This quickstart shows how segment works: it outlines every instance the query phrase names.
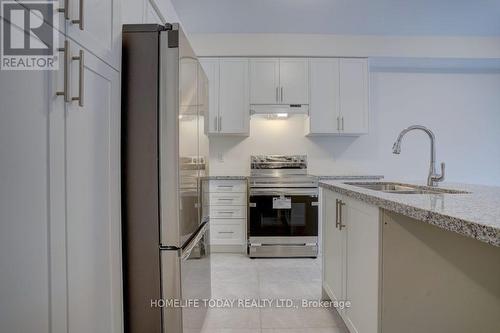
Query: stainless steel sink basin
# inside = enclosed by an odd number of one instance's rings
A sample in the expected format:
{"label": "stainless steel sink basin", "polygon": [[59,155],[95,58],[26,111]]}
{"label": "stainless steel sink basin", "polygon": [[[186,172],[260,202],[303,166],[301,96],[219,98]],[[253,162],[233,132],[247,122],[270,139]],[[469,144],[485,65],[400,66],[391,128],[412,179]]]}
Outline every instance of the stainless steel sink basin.
{"label": "stainless steel sink basin", "polygon": [[391,182],[345,182],[344,184],[363,188],[371,190],[385,192],[385,193],[408,194],[465,194],[469,192],[451,189],[437,188],[416,185],[395,183]]}

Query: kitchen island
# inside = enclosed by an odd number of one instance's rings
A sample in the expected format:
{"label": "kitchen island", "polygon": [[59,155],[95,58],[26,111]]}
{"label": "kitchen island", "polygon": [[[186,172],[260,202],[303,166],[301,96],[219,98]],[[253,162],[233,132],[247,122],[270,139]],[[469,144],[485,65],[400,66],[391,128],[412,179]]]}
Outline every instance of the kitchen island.
{"label": "kitchen island", "polygon": [[324,297],[333,300],[350,300],[352,307],[339,311],[351,332],[498,332],[500,327],[500,231],[500,187],[456,184],[444,184],[440,187],[457,193],[406,194],[373,190],[350,184],[346,181],[324,180],[319,183],[321,191],[323,230],[323,283]]}

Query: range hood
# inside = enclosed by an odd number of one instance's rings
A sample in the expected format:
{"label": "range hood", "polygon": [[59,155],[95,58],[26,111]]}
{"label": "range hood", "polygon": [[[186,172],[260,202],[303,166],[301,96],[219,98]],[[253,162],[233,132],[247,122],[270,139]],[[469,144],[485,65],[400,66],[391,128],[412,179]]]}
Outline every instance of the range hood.
{"label": "range hood", "polygon": [[268,105],[254,104],[250,106],[250,114],[263,115],[270,115],[285,114],[289,115],[300,114],[309,114],[309,105],[303,104],[289,104],[291,105],[283,104],[270,104]]}

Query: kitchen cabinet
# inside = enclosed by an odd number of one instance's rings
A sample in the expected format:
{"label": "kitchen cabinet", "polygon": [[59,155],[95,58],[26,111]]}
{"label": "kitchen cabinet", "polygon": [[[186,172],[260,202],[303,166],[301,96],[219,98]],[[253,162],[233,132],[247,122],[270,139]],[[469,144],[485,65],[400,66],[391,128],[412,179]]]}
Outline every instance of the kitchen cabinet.
{"label": "kitchen cabinet", "polygon": [[309,121],[307,125],[306,133],[312,135],[332,134],[345,135],[360,135],[368,132],[369,104],[368,75],[368,64],[367,59],[352,58],[318,58],[310,60],[310,94]]}
{"label": "kitchen cabinet", "polygon": [[[0,120],[0,221],[0,269],[1,273],[0,286],[0,324],[2,332],[62,332],[65,327],[65,317],[61,310],[65,308],[65,298],[60,292],[65,290],[63,283],[64,268],[59,260],[53,261],[65,250],[60,241],[64,239],[64,166],[63,162],[64,136],[64,120],[65,104],[62,97],[56,97],[56,92],[63,89],[63,69],[55,71],[34,70],[30,71],[14,71],[2,70],[0,74],[0,99],[1,103]],[[0,22],[4,26],[3,18]]]}
{"label": "kitchen cabinet", "polygon": [[208,91],[209,101],[208,121],[205,124],[206,134],[244,135],[248,135],[249,131],[250,110],[249,103],[249,64],[247,58],[206,58],[200,60],[203,68],[208,77],[209,85]]}
{"label": "kitchen cabinet", "polygon": [[247,184],[246,180],[210,180],[203,182],[203,209],[209,212],[211,227],[210,238],[211,248],[213,252],[229,252],[242,253],[246,251],[247,210]]}
{"label": "kitchen cabinet", "polygon": [[250,104],[309,104],[309,70],[308,59],[304,58],[250,58]]}
{"label": "kitchen cabinet", "polygon": [[182,114],[197,114],[198,98],[198,75],[199,65],[196,59],[185,58],[187,59],[183,59],[180,65],[180,71],[179,75],[180,79],[180,106]]}
{"label": "kitchen cabinet", "polygon": [[65,22],[67,36],[78,43],[114,68],[119,70],[121,65],[120,57],[121,51],[121,0],[68,0],[68,16],[65,20],[61,16],[61,22]]}
{"label": "kitchen cabinet", "polygon": [[369,103],[368,82],[368,66],[367,59],[352,59],[344,58],[340,60],[340,106],[341,128],[341,132],[345,134],[359,134],[368,132],[368,107]]}
{"label": "kitchen cabinet", "polygon": [[324,266],[323,285],[324,292],[333,300],[347,300],[351,302],[351,306],[338,311],[351,332],[377,332],[379,325],[379,314],[380,228],[379,208],[328,190],[324,190],[322,204],[324,208],[323,223],[323,262]]}
{"label": "kitchen cabinet", "polygon": [[200,63],[208,79],[208,113],[206,113],[204,125],[206,134],[218,134],[219,96],[219,58],[200,58]]}
{"label": "kitchen cabinet", "polygon": [[164,24],[164,20],[161,16],[160,12],[157,5],[156,4],[153,0],[143,0],[145,5],[145,9],[144,18],[145,23],[154,23],[162,25]]}
{"label": "kitchen cabinet", "polygon": [[[66,131],[66,191],[67,221],[66,236],[67,286],[69,291],[67,295],[68,322],[69,332],[122,332],[122,308],[120,194],[120,74],[91,53],[86,52],[81,72],[75,70],[72,74],[76,81],[71,85],[82,93],[83,107],[77,103],[68,104],[65,122]],[[75,45],[75,51],[80,48]],[[82,82],[81,75],[85,77]]]}
{"label": "kitchen cabinet", "polygon": [[345,232],[338,228],[338,217],[337,204],[341,196],[332,191],[322,190],[323,200],[322,199],[323,216],[323,231],[322,235],[323,253],[323,287],[332,300],[337,301],[345,300],[344,273],[346,250],[345,242],[346,242]]}
{"label": "kitchen cabinet", "polygon": [[340,103],[339,88],[340,84],[339,69],[339,60],[334,58],[319,58],[310,60],[310,94],[309,117],[309,126],[308,133],[325,134],[340,133],[339,121],[340,109]]}
{"label": "kitchen cabinet", "polygon": [[279,64],[279,58],[252,58],[250,61],[250,104],[276,104],[280,103],[279,94],[280,85],[279,80],[280,71]]}
{"label": "kitchen cabinet", "polygon": [[[0,163],[0,213],[2,222],[0,226],[0,250],[4,255],[0,261],[2,276],[0,287],[0,321],[4,332],[98,332],[115,333],[122,332],[122,290],[120,231],[119,135],[120,117],[119,72],[85,49],[82,70],[85,80],[80,81],[80,61],[72,60],[68,68],[61,63],[57,71],[2,71],[0,78],[2,109],[0,113],[1,156]],[[64,77],[67,73],[70,77],[68,97],[78,97],[81,90],[84,94],[82,108],[77,101],[67,102],[57,92],[64,92]],[[59,32],[60,47],[68,41],[68,55],[77,57],[83,48]],[[79,82],[84,84],[80,90]]]}

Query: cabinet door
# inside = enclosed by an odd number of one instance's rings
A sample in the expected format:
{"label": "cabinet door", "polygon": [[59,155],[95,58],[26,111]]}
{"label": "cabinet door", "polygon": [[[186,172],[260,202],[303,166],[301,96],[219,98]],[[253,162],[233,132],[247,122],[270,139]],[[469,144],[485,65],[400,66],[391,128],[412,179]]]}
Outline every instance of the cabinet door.
{"label": "cabinet door", "polygon": [[310,59],[310,95],[309,118],[309,134],[334,134],[339,133],[339,112],[340,108],[339,89],[339,59]]}
{"label": "cabinet door", "polygon": [[360,134],[368,132],[368,69],[368,64],[366,59],[340,59],[340,101],[341,123],[342,132],[346,134]]}
{"label": "cabinet door", "polygon": [[278,58],[255,58],[250,60],[250,104],[276,104],[280,102],[279,94],[280,62]]}
{"label": "cabinet door", "polygon": [[341,198],[341,196],[329,190],[323,190],[323,229],[322,241],[323,245],[323,287],[331,300],[345,300],[343,284],[344,286],[345,260],[345,232],[336,227],[337,215],[337,209],[336,200]]}
{"label": "cabinet door", "polygon": [[213,134],[218,133],[219,100],[219,58],[201,58],[200,63],[208,79],[208,116],[205,117],[204,125],[206,134]]}
{"label": "cabinet door", "polygon": [[247,134],[249,131],[249,94],[248,73],[249,69],[248,64],[248,59],[244,58],[220,58],[219,107],[219,132],[223,134]]}
{"label": "cabinet door", "polygon": [[144,17],[144,23],[153,23],[163,25],[163,21],[157,9],[155,4],[149,0],[141,0],[145,2],[144,3],[145,10]]}
{"label": "cabinet door", "polygon": [[[120,151],[119,146],[120,112],[120,74],[91,54],[86,52],[83,70],[84,77],[82,90],[85,105],[81,107],[75,102],[71,104],[66,115],[66,165],[67,225],[68,331],[76,333],[100,332],[113,333],[122,332],[122,291],[120,221]],[[79,77],[78,62],[74,61],[76,68],[72,68],[73,86],[78,89]]]}
{"label": "cabinet door", "polygon": [[378,207],[372,206],[357,200],[348,199],[344,197],[343,216],[343,222],[346,226],[347,244],[346,269],[346,299],[350,300],[352,305],[345,310],[344,321],[351,332],[378,332],[379,306],[379,259],[380,255],[379,242],[380,235],[379,212]]}
{"label": "cabinet door", "polygon": [[[69,37],[80,44],[116,69],[120,69],[121,35],[121,11],[120,0],[69,0],[70,20],[66,21],[67,27],[67,33]],[[73,20],[80,20],[84,23],[72,23]]]}
{"label": "cabinet door", "polygon": [[198,60],[191,58],[183,58],[180,62],[179,78],[180,84],[180,111],[181,115],[197,115],[198,97]]}
{"label": "cabinet door", "polygon": [[309,78],[308,69],[309,71],[308,59],[302,58],[280,58],[280,104],[309,104]]}
{"label": "cabinet door", "polygon": [[[34,70],[22,71],[0,70],[0,242],[0,332],[22,332],[59,333],[66,332],[65,299],[65,252],[64,159],[64,102],[62,96],[56,96],[56,92],[63,90],[63,78],[64,70],[62,64],[57,71]],[[0,26],[4,26],[4,19],[0,17]]]}

